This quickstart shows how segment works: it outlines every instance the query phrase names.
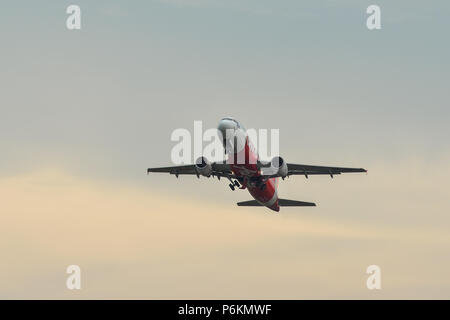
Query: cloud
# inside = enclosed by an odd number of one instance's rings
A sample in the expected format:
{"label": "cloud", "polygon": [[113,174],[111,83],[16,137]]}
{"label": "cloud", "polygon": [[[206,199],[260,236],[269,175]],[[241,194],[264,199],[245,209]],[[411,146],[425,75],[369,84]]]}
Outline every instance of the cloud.
{"label": "cloud", "polygon": [[[347,213],[338,207],[331,218],[325,209],[294,211],[284,210],[280,215],[261,208],[239,209],[232,204],[225,206],[206,201],[201,203],[183,196],[120,183],[109,183],[80,178],[61,170],[49,169],[19,176],[3,178],[0,183],[2,222],[0,228],[3,262],[0,266],[0,296],[4,298],[266,298],[313,298],[346,297],[369,298],[374,297],[365,287],[365,268],[371,264],[379,264],[384,272],[384,291],[378,295],[383,298],[396,297],[448,297],[450,285],[448,280],[439,278],[439,272],[450,266],[450,259],[444,257],[450,241],[440,229],[418,228],[413,225],[402,226],[374,225],[362,221],[350,222],[346,219],[339,220]],[[82,270],[82,289],[79,293],[65,289],[65,268],[71,264],[79,264]],[[411,292],[411,288],[422,288],[417,292]],[[322,197],[328,198],[327,190]]]}

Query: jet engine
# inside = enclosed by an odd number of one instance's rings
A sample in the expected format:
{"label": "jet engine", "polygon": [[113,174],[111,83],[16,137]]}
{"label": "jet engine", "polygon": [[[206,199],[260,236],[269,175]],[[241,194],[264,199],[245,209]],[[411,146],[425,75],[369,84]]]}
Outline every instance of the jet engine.
{"label": "jet engine", "polygon": [[210,163],[207,159],[207,158],[202,156],[198,158],[195,164],[196,169],[199,174],[203,176],[208,177],[211,175],[212,171],[212,167]]}
{"label": "jet engine", "polygon": [[275,174],[283,178],[287,176],[288,172],[287,164],[285,163],[284,159],[278,156],[275,156],[271,161],[271,167]]}

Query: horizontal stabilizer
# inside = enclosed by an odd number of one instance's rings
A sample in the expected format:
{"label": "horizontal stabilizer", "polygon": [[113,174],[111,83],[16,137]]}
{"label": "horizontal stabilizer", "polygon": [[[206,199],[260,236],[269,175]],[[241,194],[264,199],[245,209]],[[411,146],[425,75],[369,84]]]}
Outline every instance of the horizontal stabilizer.
{"label": "horizontal stabilizer", "polygon": [[283,199],[279,199],[279,201],[278,203],[280,207],[285,206],[316,206],[316,204],[311,202],[306,202],[293,200]]}
{"label": "horizontal stabilizer", "polygon": [[[316,204],[311,202],[307,202],[292,200],[284,199],[280,199],[279,198],[278,203],[280,207],[287,206],[316,206]],[[251,201],[246,201],[237,203],[238,206],[264,206],[255,200],[249,200]]]}
{"label": "horizontal stabilizer", "polygon": [[238,202],[237,205],[240,206],[263,206],[255,200],[249,200],[251,201]]}

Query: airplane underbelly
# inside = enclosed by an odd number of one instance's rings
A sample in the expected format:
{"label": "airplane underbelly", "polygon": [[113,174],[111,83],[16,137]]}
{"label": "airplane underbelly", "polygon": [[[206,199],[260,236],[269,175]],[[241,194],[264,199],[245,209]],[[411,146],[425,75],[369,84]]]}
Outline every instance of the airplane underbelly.
{"label": "airplane underbelly", "polygon": [[266,187],[263,191],[259,187],[253,186],[249,186],[248,189],[253,198],[263,205],[268,207],[276,211],[278,211],[279,210],[277,201],[278,199],[276,189],[276,183],[275,179],[269,179],[266,183]]}

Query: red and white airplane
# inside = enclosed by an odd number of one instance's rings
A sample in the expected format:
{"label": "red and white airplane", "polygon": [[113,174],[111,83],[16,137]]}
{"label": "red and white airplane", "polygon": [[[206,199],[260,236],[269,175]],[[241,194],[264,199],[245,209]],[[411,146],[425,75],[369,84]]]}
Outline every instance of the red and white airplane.
{"label": "red and white airplane", "polygon": [[260,161],[259,157],[254,148],[245,130],[237,120],[229,117],[221,119],[218,126],[219,136],[223,137],[223,144],[228,154],[227,161],[210,163],[204,156],[197,159],[196,164],[147,169],[147,174],[151,172],[160,172],[173,174],[177,176],[186,174],[207,177],[216,176],[219,180],[222,176],[230,181],[229,187],[233,190],[237,187],[241,189],[248,189],[254,200],[236,203],[239,206],[264,206],[278,212],[281,206],[315,206],[315,203],[283,199],[278,198],[277,189],[280,176],[283,180],[291,175],[304,175],[307,179],[309,175],[330,175],[332,179],[337,174],[353,172],[368,172],[362,168],[350,168],[319,166],[286,163],[283,158],[276,156],[269,162]]}

